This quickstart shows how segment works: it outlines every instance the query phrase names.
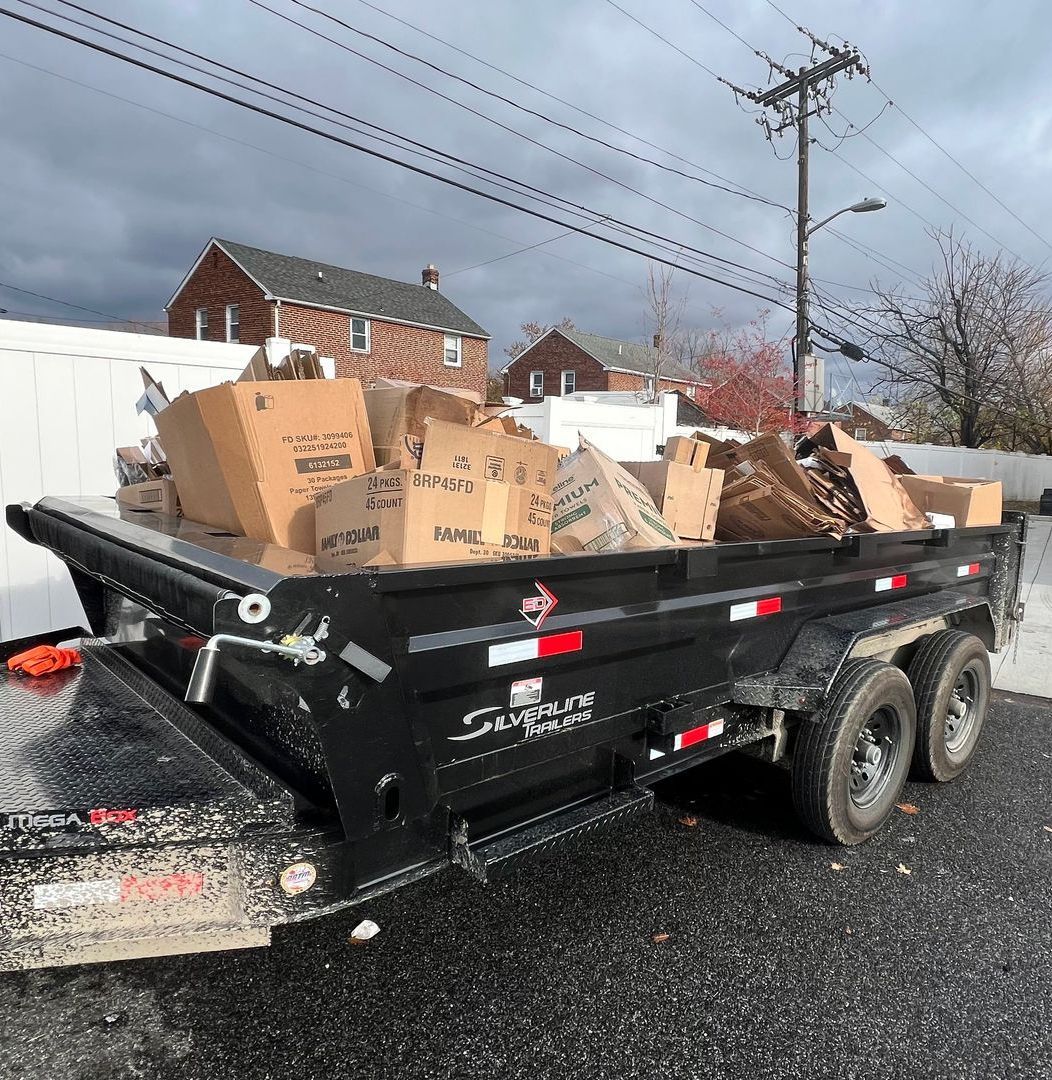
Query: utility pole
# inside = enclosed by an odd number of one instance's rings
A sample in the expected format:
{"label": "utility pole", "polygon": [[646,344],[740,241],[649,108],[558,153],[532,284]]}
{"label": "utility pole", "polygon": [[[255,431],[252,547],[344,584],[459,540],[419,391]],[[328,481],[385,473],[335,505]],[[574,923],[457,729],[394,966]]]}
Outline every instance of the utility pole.
{"label": "utility pole", "polygon": [[787,130],[795,129],[798,137],[798,184],[796,228],[797,259],[795,360],[794,371],[794,414],[805,416],[824,409],[824,362],[812,352],[808,306],[809,296],[808,243],[812,229],[808,206],[810,137],[808,121],[810,117],[831,111],[830,97],[831,81],[838,73],[869,75],[860,52],[852,46],[834,47],[809,34],[814,45],[830,54],[829,59],[792,72],[761,52],[756,54],[784,78],[783,82],[767,91],[750,91],[723,80],[739,96],[775,112],[775,124],[766,114],[757,120],[765,129],[769,140]]}

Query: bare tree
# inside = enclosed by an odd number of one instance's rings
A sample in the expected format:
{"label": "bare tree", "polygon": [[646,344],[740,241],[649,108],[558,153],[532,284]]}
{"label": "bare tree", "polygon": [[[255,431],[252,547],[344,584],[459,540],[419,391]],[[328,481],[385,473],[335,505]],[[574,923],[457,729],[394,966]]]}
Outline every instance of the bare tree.
{"label": "bare tree", "polygon": [[[525,338],[512,343],[504,349],[505,354],[513,360],[551,328],[531,320],[520,325],[520,331]],[[575,330],[576,326],[571,318],[565,317],[553,326],[556,330]]]}
{"label": "bare tree", "polygon": [[917,417],[920,413],[933,432],[955,445],[978,447],[1002,441],[1006,422],[1026,399],[1034,409],[1047,398],[1048,382],[1034,376],[1042,364],[1047,371],[1052,334],[1047,297],[1048,275],[1002,254],[983,255],[949,231],[934,230],[931,235],[940,248],[939,264],[916,296],[875,285],[877,300],[870,312],[885,328],[874,358],[887,369],[880,383]]}
{"label": "bare tree", "polygon": [[678,294],[674,288],[674,267],[652,263],[648,264],[645,298],[644,327],[645,331],[644,346],[646,357],[647,400],[656,401],[660,392],[660,381],[675,364],[675,355],[683,346],[681,324],[686,302],[686,294]]}

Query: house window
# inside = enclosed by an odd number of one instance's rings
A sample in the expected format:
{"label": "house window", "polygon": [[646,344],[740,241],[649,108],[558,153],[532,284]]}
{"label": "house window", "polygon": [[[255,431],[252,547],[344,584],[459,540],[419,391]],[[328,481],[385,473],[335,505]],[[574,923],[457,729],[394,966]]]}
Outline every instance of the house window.
{"label": "house window", "polygon": [[447,334],[444,338],[444,362],[445,366],[456,367],[461,367],[462,363],[462,355],[461,350],[462,340],[459,335],[451,335]]}
{"label": "house window", "polygon": [[350,347],[352,351],[365,353],[370,351],[371,325],[369,320],[361,318],[352,317],[350,321]]}
{"label": "house window", "polygon": [[855,428],[854,435],[855,440],[866,440],[868,436],[867,430],[864,428]]}
{"label": "house window", "polygon": [[226,340],[229,342],[239,342],[239,305],[236,304],[226,305]]}
{"label": "house window", "polygon": [[562,371],[562,396],[571,394],[575,392],[576,379],[576,375],[575,371]]}
{"label": "house window", "polygon": [[543,386],[544,376],[542,371],[534,371],[530,372],[529,392],[530,397],[543,397]]}
{"label": "house window", "polygon": [[207,338],[208,326],[208,309],[204,307],[196,309],[195,315],[195,327],[196,339],[201,340]]}

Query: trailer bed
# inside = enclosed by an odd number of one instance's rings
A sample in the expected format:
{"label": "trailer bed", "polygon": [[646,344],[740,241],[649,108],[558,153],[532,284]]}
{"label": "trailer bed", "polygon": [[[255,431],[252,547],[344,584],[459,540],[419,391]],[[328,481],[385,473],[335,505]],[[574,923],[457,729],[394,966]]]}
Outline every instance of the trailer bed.
{"label": "trailer bed", "polygon": [[238,893],[245,875],[245,853],[295,832],[293,793],[258,768],[126,661],[116,649],[90,639],[81,644],[82,665],[39,678],[8,672],[3,661],[27,643],[0,645],[0,714],[3,718],[4,752],[0,759],[0,874],[0,968],[27,966],[27,951],[37,964],[266,944],[268,925],[249,926]]}

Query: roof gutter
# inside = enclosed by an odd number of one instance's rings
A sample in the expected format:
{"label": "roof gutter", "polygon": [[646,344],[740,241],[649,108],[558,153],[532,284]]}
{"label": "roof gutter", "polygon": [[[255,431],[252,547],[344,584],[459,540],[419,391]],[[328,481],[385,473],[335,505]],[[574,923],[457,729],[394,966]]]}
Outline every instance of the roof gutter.
{"label": "roof gutter", "polygon": [[463,329],[426,324],[395,318],[383,313],[369,312],[309,302],[290,297],[275,297],[276,301],[303,307],[376,320],[401,325],[470,337],[482,340],[491,340],[491,336],[484,331],[480,333]]}

